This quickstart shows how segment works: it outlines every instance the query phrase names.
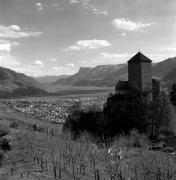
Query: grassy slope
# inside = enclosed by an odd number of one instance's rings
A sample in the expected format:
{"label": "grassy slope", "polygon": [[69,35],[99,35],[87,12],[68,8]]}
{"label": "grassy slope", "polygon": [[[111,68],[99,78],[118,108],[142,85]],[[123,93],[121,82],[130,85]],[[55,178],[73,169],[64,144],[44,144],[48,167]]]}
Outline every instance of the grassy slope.
{"label": "grassy slope", "polygon": [[[56,124],[52,124],[45,121],[42,121],[32,116],[26,115],[15,111],[10,109],[5,105],[1,102],[0,103],[0,125],[2,125],[8,127],[9,127],[10,123],[14,121],[18,122],[19,126],[17,129],[10,128],[8,137],[14,141],[15,141],[17,135],[22,132],[28,130],[32,125],[37,124],[41,127],[49,129],[52,129],[61,131],[61,126]],[[35,178],[31,177],[21,177],[17,175],[12,176],[8,175],[3,175],[3,169],[0,169],[0,180],[35,180]],[[13,142],[12,143],[13,145]]]}
{"label": "grassy slope", "polygon": [[[14,111],[6,107],[4,104],[0,103],[0,124],[2,124],[8,126],[9,126],[10,122],[12,122],[14,120],[18,121],[20,124],[21,125],[19,129],[15,130],[16,129],[10,129],[10,135],[14,137],[16,137],[14,136],[24,130],[26,130],[26,127],[34,124],[38,124],[42,126],[45,126],[51,128],[60,128],[55,124],[49,124],[51,123],[41,121],[30,116],[27,116],[20,113]],[[1,169],[0,171],[0,180],[35,180],[34,178],[30,177],[21,177],[14,175],[16,176],[1,176]],[[89,176],[88,180],[90,180],[94,178]],[[101,168],[101,167],[102,166],[98,167]],[[87,179],[86,177],[85,179]],[[102,154],[103,156],[103,153]]]}
{"label": "grassy slope", "polygon": [[36,124],[44,128],[45,128],[45,127],[49,129],[52,128],[56,129],[61,128],[60,125],[54,124],[48,123],[50,122],[43,121],[38,119],[33,116],[28,115],[20,113],[8,108],[7,106],[2,103],[0,103],[0,123],[4,122],[3,123],[4,126],[4,123],[8,125],[9,123],[14,121],[14,120],[18,122],[20,124],[25,127],[30,127],[35,124]]}

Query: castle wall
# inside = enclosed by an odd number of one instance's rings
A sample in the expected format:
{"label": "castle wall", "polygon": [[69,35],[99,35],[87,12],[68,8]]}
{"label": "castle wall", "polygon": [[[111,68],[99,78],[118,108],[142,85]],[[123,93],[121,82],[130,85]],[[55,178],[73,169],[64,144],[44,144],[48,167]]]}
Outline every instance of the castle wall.
{"label": "castle wall", "polygon": [[138,88],[141,92],[142,89],[140,88],[142,87],[141,74],[141,68],[140,63],[129,63],[128,66],[128,77],[129,85],[132,87]]}
{"label": "castle wall", "polygon": [[152,76],[151,67],[151,63],[146,62],[142,62],[144,63],[141,63],[141,70],[142,80],[141,78],[142,82],[142,91],[145,92],[147,91],[148,92],[152,90]]}
{"label": "castle wall", "polygon": [[152,87],[152,76],[151,67],[151,63],[147,62],[136,62],[134,63],[129,63],[128,66],[128,78],[130,86],[140,89],[138,90],[144,92],[148,91],[147,92],[151,91]]}

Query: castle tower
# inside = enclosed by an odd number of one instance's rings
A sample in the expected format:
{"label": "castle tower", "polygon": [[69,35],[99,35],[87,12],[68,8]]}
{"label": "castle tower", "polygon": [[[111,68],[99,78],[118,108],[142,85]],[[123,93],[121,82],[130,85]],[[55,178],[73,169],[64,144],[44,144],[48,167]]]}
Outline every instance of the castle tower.
{"label": "castle tower", "polygon": [[129,86],[137,88],[141,93],[147,92],[151,92],[152,88],[152,76],[151,65],[152,61],[141,53],[142,52],[138,52],[137,54],[128,61],[128,80]]}

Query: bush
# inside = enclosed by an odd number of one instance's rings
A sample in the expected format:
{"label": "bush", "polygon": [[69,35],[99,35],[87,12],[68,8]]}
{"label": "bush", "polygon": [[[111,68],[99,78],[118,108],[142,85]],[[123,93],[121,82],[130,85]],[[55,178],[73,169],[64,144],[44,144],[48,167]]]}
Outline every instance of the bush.
{"label": "bush", "polygon": [[9,128],[6,126],[4,126],[0,125],[0,138],[6,135],[8,135],[9,131]]}
{"label": "bush", "polygon": [[11,144],[9,140],[5,138],[2,138],[0,144],[3,151],[10,151],[11,149]]}
{"label": "bush", "polygon": [[134,147],[138,147],[143,148],[149,147],[150,143],[150,141],[148,137],[144,134],[139,133],[136,129],[134,129],[130,131],[130,138],[133,143]]}
{"label": "bush", "polygon": [[133,129],[130,133],[129,135],[123,135],[123,134],[119,136],[114,138],[113,146],[117,148],[122,147],[120,148],[126,147],[130,148],[131,147],[144,148],[149,147],[150,143],[149,139],[148,138],[145,134],[140,134],[137,130]]}
{"label": "bush", "polygon": [[[124,95],[118,94],[108,97],[106,105],[102,111],[94,107],[89,109],[89,111],[85,111],[80,109],[80,105],[79,103],[72,107],[70,111],[72,113],[68,117],[64,125],[64,130],[69,129],[73,134],[77,136],[82,132],[86,131],[95,135],[101,138],[103,137],[108,138],[112,138],[118,135],[123,133],[128,135],[133,128],[137,129],[141,133],[149,134],[147,135],[152,139],[158,139],[161,130],[172,129],[170,128],[171,120],[171,114],[172,116],[171,106],[167,96],[163,91],[156,99],[149,101],[143,96],[137,92],[131,92],[131,91]],[[145,140],[144,136],[140,137],[140,138],[133,134],[134,140],[138,139],[136,146],[144,146]]]}
{"label": "bush", "polygon": [[0,151],[0,167],[1,167],[3,162],[4,156],[4,155],[3,151]]}
{"label": "bush", "polygon": [[12,128],[16,128],[14,129],[18,128],[19,124],[18,122],[14,120],[14,121],[10,123],[9,127]]}
{"label": "bush", "polygon": [[83,132],[88,132],[91,134],[93,134],[101,137],[101,135],[105,132],[104,128],[103,119],[103,113],[101,112],[96,112],[90,111],[86,112],[80,111],[75,111],[67,118],[63,128],[64,131],[70,130],[72,133],[74,137],[78,136]]}

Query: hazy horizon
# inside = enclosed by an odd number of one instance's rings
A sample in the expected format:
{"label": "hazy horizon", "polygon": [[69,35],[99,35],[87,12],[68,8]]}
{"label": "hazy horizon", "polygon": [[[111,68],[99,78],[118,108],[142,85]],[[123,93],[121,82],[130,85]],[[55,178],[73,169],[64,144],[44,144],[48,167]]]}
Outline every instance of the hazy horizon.
{"label": "hazy horizon", "polygon": [[80,67],[94,67],[98,65],[117,64],[125,63],[135,54],[140,50],[144,54],[153,60],[153,62],[158,62],[168,58],[176,57],[176,0],[161,0],[110,0],[20,0],[0,0],[0,66],[7,68],[32,76],[61,75],[73,74],[77,72]]}

